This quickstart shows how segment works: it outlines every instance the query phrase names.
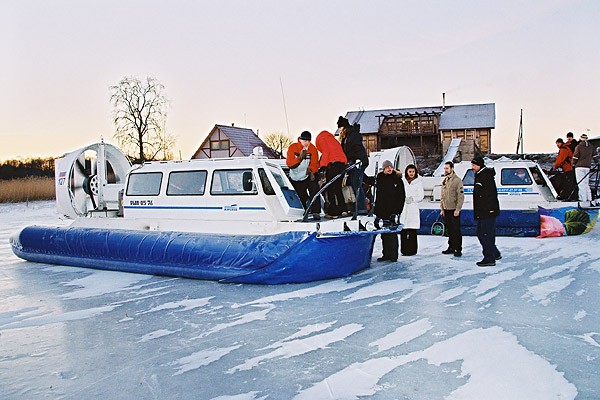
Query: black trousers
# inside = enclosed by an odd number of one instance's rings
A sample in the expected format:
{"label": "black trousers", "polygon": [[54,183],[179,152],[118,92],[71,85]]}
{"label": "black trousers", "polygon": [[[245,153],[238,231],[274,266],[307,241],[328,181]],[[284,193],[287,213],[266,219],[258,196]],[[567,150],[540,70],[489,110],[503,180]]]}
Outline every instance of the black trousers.
{"label": "black trousers", "polygon": [[454,210],[444,210],[444,218],[447,232],[449,237],[448,244],[449,248],[455,251],[462,251],[462,237],[460,219],[460,214],[458,217],[454,216]]}
{"label": "black trousers", "polygon": [[496,217],[491,217],[477,220],[477,236],[481,245],[483,249],[483,262],[494,262],[496,258],[500,256],[500,253],[495,244],[495,239]]}
{"label": "black trousers", "polygon": [[[317,178],[311,181],[310,176],[304,180],[298,181],[290,180],[305,210],[309,201],[316,195],[319,190],[319,186]],[[320,199],[316,199],[310,209],[310,213],[317,214],[321,212]]]}
{"label": "black trousers", "polygon": [[[328,187],[326,191],[327,195],[327,201],[326,210],[327,214],[334,216],[339,216],[346,209],[346,205],[342,190],[342,178],[340,177]],[[345,170],[345,164],[341,162],[333,162],[328,165],[326,171],[326,182],[330,181],[339,174]]]}
{"label": "black trousers", "polygon": [[418,247],[417,236],[417,229],[402,229],[400,233],[401,247],[400,251],[402,255],[407,256],[411,256],[417,254]]}
{"label": "black trousers", "polygon": [[399,248],[398,239],[398,234],[394,233],[390,233],[388,234],[383,234],[381,235],[383,251],[383,258],[390,260],[397,260],[398,256],[398,246]]}

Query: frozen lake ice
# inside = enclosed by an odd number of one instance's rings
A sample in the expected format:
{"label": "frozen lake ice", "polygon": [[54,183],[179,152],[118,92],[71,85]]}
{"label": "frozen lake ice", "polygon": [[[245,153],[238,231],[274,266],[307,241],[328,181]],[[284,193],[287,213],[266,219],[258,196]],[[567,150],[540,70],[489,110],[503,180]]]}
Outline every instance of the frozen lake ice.
{"label": "frozen lake ice", "polygon": [[267,286],[236,285],[30,263],[13,256],[8,241],[10,235],[28,224],[59,224],[53,202],[0,205],[0,399],[46,398],[175,399],[418,399],[592,399],[600,398],[600,257],[598,225],[589,235],[552,239],[497,238],[504,258],[494,268],[482,269],[474,265],[482,257],[476,237],[465,237],[464,256],[459,260],[441,254],[446,239],[428,236],[419,237],[419,254],[393,263],[377,263],[381,248],[378,239],[371,268],[345,279],[297,285]]}

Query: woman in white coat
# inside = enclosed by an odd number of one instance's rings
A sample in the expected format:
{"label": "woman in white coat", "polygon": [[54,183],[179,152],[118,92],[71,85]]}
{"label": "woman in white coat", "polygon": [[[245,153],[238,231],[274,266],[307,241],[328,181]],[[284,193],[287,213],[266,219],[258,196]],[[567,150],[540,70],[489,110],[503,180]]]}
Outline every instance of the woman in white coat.
{"label": "woman in white coat", "polygon": [[406,196],[405,205],[399,221],[404,225],[400,234],[401,238],[401,254],[404,256],[411,256],[416,254],[418,248],[417,235],[417,231],[420,227],[420,214],[419,203],[424,199],[424,191],[422,181],[418,174],[418,171],[415,165],[411,164],[406,167],[405,172],[402,178],[404,182]]}

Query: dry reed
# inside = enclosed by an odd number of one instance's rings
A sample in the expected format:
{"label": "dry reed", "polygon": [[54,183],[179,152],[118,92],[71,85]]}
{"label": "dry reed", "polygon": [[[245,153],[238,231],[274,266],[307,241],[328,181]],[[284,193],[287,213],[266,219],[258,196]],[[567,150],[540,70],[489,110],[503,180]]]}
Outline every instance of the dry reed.
{"label": "dry reed", "polygon": [[26,178],[9,180],[0,180],[0,203],[12,203],[33,201],[40,200],[50,200],[55,199],[54,178],[31,177]]}

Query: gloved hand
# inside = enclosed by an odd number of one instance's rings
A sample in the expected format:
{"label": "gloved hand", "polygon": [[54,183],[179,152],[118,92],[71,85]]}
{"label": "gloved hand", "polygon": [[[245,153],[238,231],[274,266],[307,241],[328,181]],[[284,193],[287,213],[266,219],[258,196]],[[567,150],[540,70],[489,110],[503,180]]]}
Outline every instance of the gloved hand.
{"label": "gloved hand", "polygon": [[412,204],[414,202],[412,197],[408,197],[405,199],[405,203],[408,204]]}
{"label": "gloved hand", "polygon": [[298,158],[301,160],[304,160],[306,157],[307,152],[304,148],[300,153]]}

